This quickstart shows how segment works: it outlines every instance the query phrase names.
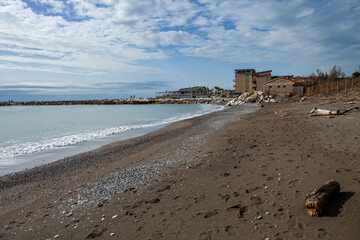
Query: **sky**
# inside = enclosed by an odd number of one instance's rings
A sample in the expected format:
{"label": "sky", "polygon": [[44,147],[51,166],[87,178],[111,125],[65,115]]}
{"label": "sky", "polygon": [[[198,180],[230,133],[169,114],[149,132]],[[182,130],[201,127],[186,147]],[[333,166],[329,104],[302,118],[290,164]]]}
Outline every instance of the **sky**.
{"label": "sky", "polygon": [[272,75],[309,75],[317,70],[328,71],[335,65],[340,66],[349,77],[360,65],[360,0],[163,0],[0,0],[0,101],[107,99],[131,97],[154,97],[156,92],[170,90],[193,86],[219,87],[233,90],[234,69],[253,68],[257,71],[273,70]]}

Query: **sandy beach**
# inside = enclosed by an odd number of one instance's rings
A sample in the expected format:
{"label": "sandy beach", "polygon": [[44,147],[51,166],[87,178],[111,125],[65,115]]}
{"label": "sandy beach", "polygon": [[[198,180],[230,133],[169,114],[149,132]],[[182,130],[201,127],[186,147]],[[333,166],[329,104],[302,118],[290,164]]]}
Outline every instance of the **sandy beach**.
{"label": "sandy beach", "polygon": [[[255,105],[235,106],[222,111],[178,122],[144,136],[111,144],[95,150],[22,172],[0,177],[0,238],[5,239],[244,239],[360,239],[360,111],[356,110],[333,118],[317,117],[307,117],[313,106],[333,110],[359,106],[360,94],[349,94],[326,97],[308,97],[303,103],[297,100],[266,104],[262,107]],[[339,181],[342,191],[328,206],[322,217],[312,217],[306,214],[304,197],[317,187],[332,179]]]}

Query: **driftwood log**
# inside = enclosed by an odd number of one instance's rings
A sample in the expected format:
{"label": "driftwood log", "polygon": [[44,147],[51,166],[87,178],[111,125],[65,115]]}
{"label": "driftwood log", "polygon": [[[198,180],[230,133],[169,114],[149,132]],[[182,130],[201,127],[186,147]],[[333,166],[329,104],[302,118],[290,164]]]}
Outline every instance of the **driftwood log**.
{"label": "driftwood log", "polygon": [[315,188],[312,192],[305,197],[305,206],[307,210],[307,213],[312,216],[319,216],[323,213],[325,205],[326,205],[329,200],[337,195],[340,191],[340,184],[336,181],[332,180],[327,182],[323,185],[323,186]]}
{"label": "driftwood log", "polygon": [[330,111],[332,110],[317,109],[319,108],[314,107],[310,112],[309,117],[314,116],[321,116],[338,115],[342,115],[350,111],[357,109],[359,109],[359,107],[353,107],[342,111],[340,110]]}

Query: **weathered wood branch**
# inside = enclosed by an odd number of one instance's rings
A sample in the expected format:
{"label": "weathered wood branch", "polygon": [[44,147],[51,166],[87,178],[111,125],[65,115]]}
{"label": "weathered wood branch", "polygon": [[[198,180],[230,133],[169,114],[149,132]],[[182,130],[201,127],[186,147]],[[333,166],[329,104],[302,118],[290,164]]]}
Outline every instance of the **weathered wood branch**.
{"label": "weathered wood branch", "polygon": [[346,110],[345,110],[341,113],[344,114],[350,111],[357,109],[359,109],[359,107],[354,107],[350,108]]}
{"label": "weathered wood branch", "polygon": [[315,107],[310,111],[309,117],[310,116],[321,116],[334,115],[338,115],[340,114],[340,110],[333,111],[329,110],[319,109]]}
{"label": "weathered wood branch", "polygon": [[314,116],[321,116],[338,115],[342,115],[350,111],[357,109],[359,109],[359,107],[353,107],[342,111],[340,110],[330,111],[332,110],[317,109],[319,108],[314,107],[310,112],[309,117]]}
{"label": "weathered wood branch", "polygon": [[312,192],[305,197],[305,206],[307,210],[307,213],[312,216],[320,216],[323,212],[326,205],[330,199],[335,197],[340,191],[340,184],[336,181],[333,180],[326,182],[323,186],[315,188]]}

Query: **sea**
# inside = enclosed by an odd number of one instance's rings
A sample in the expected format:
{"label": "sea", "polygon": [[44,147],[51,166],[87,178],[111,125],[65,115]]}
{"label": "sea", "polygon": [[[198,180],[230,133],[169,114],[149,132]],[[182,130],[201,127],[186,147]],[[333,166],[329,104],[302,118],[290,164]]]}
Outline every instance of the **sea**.
{"label": "sea", "polygon": [[38,166],[83,152],[89,151],[110,143],[143,135],[161,128],[171,123],[199,116],[224,109],[224,106],[208,104],[155,104],[153,105],[71,105],[49,106],[22,106],[0,107],[0,176]]}

